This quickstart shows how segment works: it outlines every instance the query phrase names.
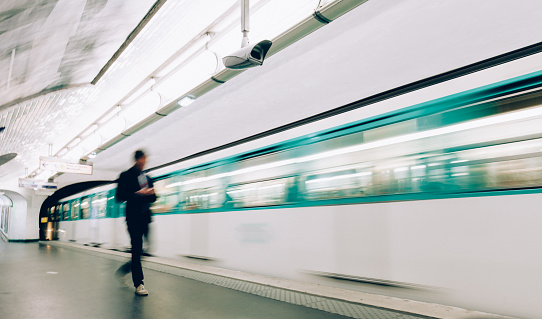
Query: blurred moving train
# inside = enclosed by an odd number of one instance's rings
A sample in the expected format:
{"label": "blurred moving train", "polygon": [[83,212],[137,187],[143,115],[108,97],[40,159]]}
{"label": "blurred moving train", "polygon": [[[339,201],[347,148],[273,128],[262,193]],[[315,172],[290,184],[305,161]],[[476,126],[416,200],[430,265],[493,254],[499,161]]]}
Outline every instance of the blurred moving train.
{"label": "blurred moving train", "polygon": [[[152,254],[172,258],[188,257],[206,261],[215,266],[301,280],[307,280],[372,292],[383,292],[378,288],[346,282],[332,282],[324,278],[338,278],[393,287],[386,294],[504,313],[539,304],[537,299],[542,293],[540,245],[542,241],[542,195],[542,71],[412,106],[219,160],[153,177],[159,198],[153,207]],[[115,183],[68,197],[48,209],[49,219],[55,221],[59,239],[120,250],[130,245],[123,217],[124,204],[115,202]]]}

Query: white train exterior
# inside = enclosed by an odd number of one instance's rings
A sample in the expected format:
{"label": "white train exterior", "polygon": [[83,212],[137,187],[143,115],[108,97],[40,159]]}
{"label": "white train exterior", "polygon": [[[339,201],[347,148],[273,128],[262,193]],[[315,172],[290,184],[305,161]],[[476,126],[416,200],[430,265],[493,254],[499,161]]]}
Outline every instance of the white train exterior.
{"label": "white train exterior", "polygon": [[[534,306],[542,283],[539,271],[542,261],[536,252],[542,235],[539,230],[542,177],[542,106],[542,72],[535,73],[404,108],[214,161],[179,170],[153,174],[159,199],[153,206],[154,220],[151,229],[151,254],[171,258],[189,258],[220,267],[326,284],[500,313],[517,312],[521,306]],[[53,209],[57,215],[60,240],[123,250],[130,247],[121,207],[114,199],[115,183],[62,199]]]}

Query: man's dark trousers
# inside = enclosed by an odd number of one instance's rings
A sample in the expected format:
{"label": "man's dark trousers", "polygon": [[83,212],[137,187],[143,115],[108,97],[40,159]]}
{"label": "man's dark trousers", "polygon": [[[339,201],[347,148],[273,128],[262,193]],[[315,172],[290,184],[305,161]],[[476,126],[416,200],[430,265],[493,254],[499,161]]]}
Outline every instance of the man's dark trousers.
{"label": "man's dark trousers", "polygon": [[143,279],[144,279],[141,262],[141,258],[143,242],[143,236],[148,236],[148,223],[128,223],[128,231],[130,235],[132,248],[131,252],[132,256],[131,260],[119,268],[119,272],[126,274],[131,271],[134,285],[136,288],[141,284],[143,284]]}

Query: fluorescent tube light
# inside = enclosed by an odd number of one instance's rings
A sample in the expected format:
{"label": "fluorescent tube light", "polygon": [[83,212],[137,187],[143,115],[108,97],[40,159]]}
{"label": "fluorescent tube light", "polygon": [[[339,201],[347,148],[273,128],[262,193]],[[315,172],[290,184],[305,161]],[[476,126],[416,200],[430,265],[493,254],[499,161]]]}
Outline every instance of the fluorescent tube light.
{"label": "fluorescent tube light", "polygon": [[195,97],[193,97],[189,95],[187,95],[178,101],[178,104],[182,107],[183,107],[187,106],[191,104],[195,101]]}

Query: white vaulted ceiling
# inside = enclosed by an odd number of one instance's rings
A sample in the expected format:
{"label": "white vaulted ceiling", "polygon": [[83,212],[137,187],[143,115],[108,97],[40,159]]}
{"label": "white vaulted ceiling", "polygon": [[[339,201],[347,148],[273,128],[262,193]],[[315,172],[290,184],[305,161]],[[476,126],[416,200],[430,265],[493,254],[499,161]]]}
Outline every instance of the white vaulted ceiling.
{"label": "white vaulted ceiling", "polygon": [[39,155],[47,155],[48,144],[58,142],[85,108],[90,107],[81,102],[90,97],[90,83],[149,11],[156,0],[1,0],[0,5],[0,127],[7,127],[0,135],[0,155],[7,153],[17,153],[18,157],[10,163],[0,167],[0,177],[15,171],[24,172],[24,167],[38,166]]}
{"label": "white vaulted ceiling", "polygon": [[152,6],[155,0],[93,0],[3,0],[0,4],[0,90],[0,109],[11,103],[48,91],[77,85],[90,83],[103,66],[111,57]]}
{"label": "white vaulted ceiling", "polygon": [[[31,175],[45,179],[56,173],[38,170],[40,156],[52,155],[76,160],[110,141],[113,136],[137,126],[139,122],[156,112],[158,107],[173,103],[185,93],[206,81],[223,68],[220,57],[239,48],[241,43],[240,20],[240,2],[236,0],[3,0],[0,4],[0,127],[6,127],[0,134],[0,154],[17,153],[17,158],[0,167],[0,183],[7,178],[24,177],[26,167]],[[352,7],[366,0],[250,0],[251,20],[250,40],[255,42],[265,39],[274,39],[312,16],[314,10],[340,2]]]}

